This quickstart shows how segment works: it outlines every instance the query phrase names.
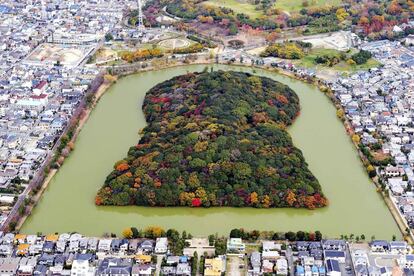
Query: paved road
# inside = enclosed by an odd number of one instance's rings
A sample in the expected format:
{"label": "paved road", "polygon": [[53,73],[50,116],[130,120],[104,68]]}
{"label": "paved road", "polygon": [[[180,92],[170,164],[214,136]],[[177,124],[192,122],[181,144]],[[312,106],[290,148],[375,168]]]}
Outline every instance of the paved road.
{"label": "paved road", "polygon": [[293,257],[293,253],[291,245],[288,245],[286,251],[286,257],[288,262],[289,270],[289,274],[290,276],[294,276],[294,266]]}
{"label": "paved road", "polygon": [[228,271],[227,271],[226,275],[233,276],[246,276],[242,274],[239,267],[240,267],[240,265],[244,264],[238,256],[230,256],[232,257],[228,257],[227,261],[230,262],[230,266]]}
{"label": "paved road", "polygon": [[[342,275],[355,276],[355,273],[352,261],[351,253],[349,248],[349,244],[347,243],[346,249],[345,254],[346,252],[346,257],[345,264],[342,266],[341,267]],[[349,270],[345,269],[347,268],[351,269]]]}
{"label": "paved road", "polygon": [[161,268],[162,260],[164,256],[162,255],[157,255],[157,260],[156,267],[155,276],[159,276],[161,271]]}

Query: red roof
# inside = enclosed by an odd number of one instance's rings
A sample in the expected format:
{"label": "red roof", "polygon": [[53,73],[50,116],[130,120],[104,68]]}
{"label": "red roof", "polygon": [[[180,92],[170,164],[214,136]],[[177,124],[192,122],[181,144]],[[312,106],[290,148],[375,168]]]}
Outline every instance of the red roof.
{"label": "red roof", "polygon": [[47,83],[45,80],[43,80],[34,88],[37,89],[43,89]]}
{"label": "red roof", "polygon": [[41,94],[37,96],[38,95],[35,95],[31,96],[32,99],[40,99],[38,100],[42,99],[47,98],[47,95],[45,94]]}

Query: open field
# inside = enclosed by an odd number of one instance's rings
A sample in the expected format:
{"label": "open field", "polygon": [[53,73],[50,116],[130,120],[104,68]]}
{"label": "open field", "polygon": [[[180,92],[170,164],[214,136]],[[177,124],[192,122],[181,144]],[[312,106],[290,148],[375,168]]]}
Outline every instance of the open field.
{"label": "open field", "polygon": [[192,43],[188,39],[184,38],[172,38],[170,39],[164,40],[158,43],[158,46],[167,50],[170,50],[180,48],[184,48],[190,46]]}
{"label": "open field", "polygon": [[74,67],[78,66],[88,55],[94,48],[93,46],[82,46],[78,45],[74,46],[61,45],[57,44],[43,43],[33,50],[25,60],[24,62],[28,64],[35,65],[53,65],[59,62],[62,66]]}
{"label": "open field", "polygon": [[[303,5],[304,0],[276,0],[276,2],[275,7],[283,10],[284,11],[291,12],[298,11],[305,7]],[[307,0],[308,4],[307,8],[313,7],[330,6],[334,6],[338,5],[343,1],[339,0]]]}
{"label": "open field", "polygon": [[256,243],[250,243],[246,244],[246,253],[249,254],[254,253],[252,252],[260,251],[261,245],[262,244]]}
{"label": "open field", "polygon": [[106,48],[104,47],[100,49],[95,53],[95,55],[90,59],[90,63],[99,63],[104,62],[108,60],[112,60],[117,58],[118,56],[117,52],[109,48]]}
{"label": "open field", "polygon": [[242,1],[238,0],[209,0],[209,1],[202,3],[208,5],[224,7],[232,9],[235,13],[244,13],[248,15],[252,18],[256,18],[262,15],[262,11],[258,10],[256,10],[256,6],[252,4],[248,3],[243,3]]}
{"label": "open field", "polygon": [[303,41],[312,43],[313,47],[316,48],[320,48],[333,49],[342,51],[346,51],[352,47],[352,36],[350,32],[344,31],[337,31],[339,32],[335,32],[328,35],[315,35],[308,38],[300,39]]}
{"label": "open field", "polygon": [[[226,7],[231,9],[237,13],[244,13],[248,15],[252,18],[256,18],[262,15],[264,11],[257,10],[255,5],[251,4],[247,1],[237,0],[210,0],[203,3],[208,5]],[[284,11],[289,12],[296,12],[304,8],[303,4],[304,0],[276,0],[275,7]],[[308,5],[307,8],[313,7],[328,6],[335,6],[340,4],[343,0],[307,0]]]}
{"label": "open field", "polygon": [[300,60],[291,62],[298,66],[309,68],[324,69],[331,69],[329,70],[345,73],[351,73],[357,71],[363,70],[367,70],[371,68],[376,67],[380,65],[380,63],[374,59],[367,60],[367,63],[360,65],[350,65],[344,61],[341,62],[331,67],[323,64],[316,64],[315,60],[317,56],[329,55],[330,56],[339,56],[340,52],[336,50],[330,49],[318,48],[314,48]]}

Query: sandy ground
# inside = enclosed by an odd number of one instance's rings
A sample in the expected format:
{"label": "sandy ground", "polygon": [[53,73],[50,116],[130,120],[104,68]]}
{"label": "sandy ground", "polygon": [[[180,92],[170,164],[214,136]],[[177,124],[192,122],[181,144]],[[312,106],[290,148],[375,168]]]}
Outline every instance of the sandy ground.
{"label": "sandy ground", "polygon": [[336,32],[331,34],[331,35],[326,37],[322,36],[321,37],[315,36],[312,38],[308,39],[304,39],[302,40],[308,42],[312,43],[313,47],[318,48],[322,48],[333,49],[343,51],[348,49],[352,46],[351,43],[351,34],[348,32]]}
{"label": "sandy ground", "polygon": [[106,48],[103,48],[99,50],[96,55],[97,55],[96,61],[106,60],[110,58],[117,57],[117,52],[114,51],[110,49]]}
{"label": "sandy ground", "polygon": [[265,50],[267,46],[263,46],[261,47],[255,48],[247,51],[248,54],[260,56],[258,55]]}

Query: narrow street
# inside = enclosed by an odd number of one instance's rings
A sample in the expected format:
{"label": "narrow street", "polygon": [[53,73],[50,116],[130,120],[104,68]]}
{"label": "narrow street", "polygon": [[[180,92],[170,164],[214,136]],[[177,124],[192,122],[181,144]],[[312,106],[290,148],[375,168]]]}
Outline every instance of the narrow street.
{"label": "narrow street", "polygon": [[233,257],[232,259],[231,257],[230,269],[229,273],[231,273],[228,275],[240,276],[241,274],[239,268],[239,258],[237,257]]}
{"label": "narrow street", "polygon": [[243,259],[236,255],[232,255],[234,256],[227,256],[227,262],[226,275],[231,276],[243,276],[247,275],[245,268],[246,268],[246,265]]}
{"label": "narrow street", "polygon": [[163,256],[164,255],[157,255],[157,260],[156,267],[155,276],[159,276],[161,271],[161,267]]}
{"label": "narrow street", "polygon": [[286,257],[288,262],[289,268],[289,274],[290,276],[294,276],[294,268],[293,257],[293,253],[291,245],[288,245],[286,249]]}

